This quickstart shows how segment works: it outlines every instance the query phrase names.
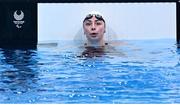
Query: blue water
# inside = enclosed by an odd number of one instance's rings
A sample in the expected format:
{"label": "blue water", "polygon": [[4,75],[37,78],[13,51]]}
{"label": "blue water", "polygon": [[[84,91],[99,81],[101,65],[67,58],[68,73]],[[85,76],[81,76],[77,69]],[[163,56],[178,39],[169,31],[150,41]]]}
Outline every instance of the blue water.
{"label": "blue water", "polygon": [[164,40],[155,40],[127,41],[129,45],[120,46],[116,46],[117,53],[108,53],[100,57],[77,57],[82,51],[75,47],[69,47],[72,43],[67,43],[61,42],[57,47],[39,46],[36,50],[10,49],[0,49],[0,103],[40,103],[51,103],[55,104],[66,103],[70,104],[73,103],[96,103],[119,104],[124,103],[133,104],[143,104],[156,103],[160,104],[180,103],[180,49],[177,49],[175,40],[171,39]]}

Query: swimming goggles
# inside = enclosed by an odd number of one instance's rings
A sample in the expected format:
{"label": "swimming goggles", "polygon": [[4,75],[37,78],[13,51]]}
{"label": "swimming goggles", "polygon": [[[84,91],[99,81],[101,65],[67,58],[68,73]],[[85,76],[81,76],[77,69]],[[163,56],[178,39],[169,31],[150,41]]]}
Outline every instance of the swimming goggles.
{"label": "swimming goggles", "polygon": [[105,21],[101,15],[97,14],[88,14],[85,18],[83,22],[86,20],[91,19],[94,15],[98,20],[102,20],[105,24]]}

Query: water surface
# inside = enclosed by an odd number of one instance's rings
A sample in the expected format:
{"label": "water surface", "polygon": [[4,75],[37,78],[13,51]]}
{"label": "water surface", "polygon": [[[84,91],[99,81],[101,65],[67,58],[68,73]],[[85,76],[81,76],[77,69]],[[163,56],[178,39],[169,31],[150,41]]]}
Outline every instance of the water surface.
{"label": "water surface", "polygon": [[76,57],[82,53],[77,47],[69,47],[73,43],[60,42],[57,47],[38,46],[37,50],[9,49],[0,49],[0,96],[1,98],[0,103],[40,103],[52,103],[56,104],[65,103],[104,103],[111,104],[116,103],[121,104],[130,103],[143,104],[156,103],[161,104],[180,103],[180,51],[175,44],[175,40],[169,39],[165,40],[150,40],[132,41],[128,41],[128,45],[122,46],[116,46],[116,50],[122,54],[116,53],[107,53],[100,57]]}

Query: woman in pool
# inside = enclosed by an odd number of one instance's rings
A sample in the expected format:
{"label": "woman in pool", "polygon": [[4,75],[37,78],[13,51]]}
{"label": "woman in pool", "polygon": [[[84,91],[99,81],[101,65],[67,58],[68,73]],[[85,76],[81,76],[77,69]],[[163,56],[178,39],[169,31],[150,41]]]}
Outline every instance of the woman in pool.
{"label": "woman in pool", "polygon": [[88,14],[83,21],[83,26],[84,34],[85,34],[87,39],[87,43],[85,43],[85,46],[98,47],[103,47],[108,44],[106,43],[105,43],[104,39],[105,27],[106,29],[105,21],[102,16],[98,13],[97,12],[93,12],[89,14]]}
{"label": "woman in pool", "polygon": [[[92,11],[94,12],[91,12],[84,18],[82,22],[83,30],[80,30],[75,36],[74,41],[78,43],[75,43],[81,46],[79,46],[80,50],[84,50],[83,51],[79,57],[97,57],[102,56],[108,53],[108,55],[111,54],[115,55],[117,54],[120,56],[124,56],[124,54],[120,51],[115,49],[115,46],[123,45],[125,43],[121,42],[117,42],[115,36],[116,36],[113,32],[113,36],[109,31],[106,24],[106,22],[102,15],[98,12]],[[114,39],[109,39],[112,38]],[[106,29],[107,27],[107,30]]]}
{"label": "woman in pool", "polygon": [[105,42],[104,38],[104,34],[106,31],[106,24],[104,19],[100,13],[96,12],[92,12],[88,14],[83,21],[83,27],[84,33],[87,39],[87,43],[84,44],[86,49],[82,54],[84,56],[89,57],[100,56],[104,54],[106,47],[108,47],[108,43]]}

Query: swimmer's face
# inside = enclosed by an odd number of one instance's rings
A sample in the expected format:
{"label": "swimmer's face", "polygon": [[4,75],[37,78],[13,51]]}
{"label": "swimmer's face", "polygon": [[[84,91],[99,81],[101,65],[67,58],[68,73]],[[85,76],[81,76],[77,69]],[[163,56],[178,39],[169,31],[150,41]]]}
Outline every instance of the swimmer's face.
{"label": "swimmer's face", "polygon": [[98,41],[102,40],[105,32],[105,25],[104,21],[99,19],[94,16],[96,15],[93,15],[92,18],[88,19],[86,19],[83,23],[84,32],[88,40],[93,41]]}

